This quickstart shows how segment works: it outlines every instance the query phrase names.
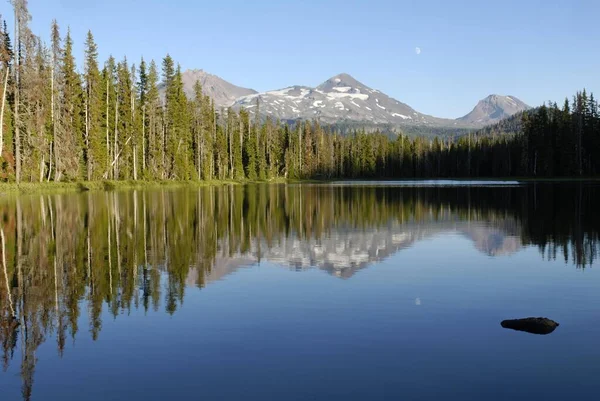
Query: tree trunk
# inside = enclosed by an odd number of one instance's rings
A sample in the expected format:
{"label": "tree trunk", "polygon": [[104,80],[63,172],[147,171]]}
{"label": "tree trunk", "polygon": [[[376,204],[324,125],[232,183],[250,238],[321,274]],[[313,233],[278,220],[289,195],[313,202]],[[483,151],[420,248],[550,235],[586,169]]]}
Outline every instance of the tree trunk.
{"label": "tree trunk", "polygon": [[20,98],[20,60],[19,53],[20,46],[19,19],[19,8],[15,6],[15,42],[14,61],[15,69],[15,97],[14,101],[15,143],[16,173],[16,180],[17,184],[20,183],[21,177],[21,164],[20,133],[19,108]]}
{"label": "tree trunk", "polygon": [[195,126],[196,134],[196,162],[197,174],[199,181],[201,178],[201,162],[200,143],[200,130],[201,132],[200,126],[201,126],[198,122],[198,117],[196,116]]}
{"label": "tree trunk", "polygon": [[166,130],[164,116],[163,114],[162,139],[161,137],[162,143],[161,149],[162,151],[162,179],[165,179],[166,169],[165,147],[166,146],[165,139]]}
{"label": "tree trunk", "polygon": [[[55,181],[58,181],[60,178],[59,155],[58,149],[56,145],[58,140],[57,135],[57,126],[55,108],[56,107],[55,100],[55,71],[56,59],[53,55],[53,59],[51,75],[51,116],[53,133],[52,137],[51,152],[53,148],[54,153],[53,157],[55,162]],[[48,176],[48,181],[50,181],[51,173],[51,165]],[[52,160],[52,156],[50,157],[50,164]]]}
{"label": "tree trunk", "polygon": [[40,183],[43,182],[45,170],[45,158],[43,154],[42,157],[40,165],[40,172],[39,181]]}
{"label": "tree trunk", "polygon": [[107,77],[106,88],[106,123],[105,121],[106,127],[106,141],[107,163],[107,170],[109,169],[111,156],[110,149],[109,128],[109,82]]}
{"label": "tree trunk", "polygon": [[53,140],[49,145],[49,167],[46,181],[49,182],[51,177],[52,171],[52,167],[53,167],[52,163],[53,157]]}
{"label": "tree trunk", "polygon": [[86,160],[87,180],[91,182],[91,162],[90,157],[89,134],[89,99],[88,101],[89,95],[89,87],[88,89],[88,93],[85,99],[85,144],[86,150],[85,152],[86,156]]}
{"label": "tree trunk", "polygon": [[301,179],[302,177],[302,128],[301,126],[299,130],[298,128],[299,136],[299,150],[298,167],[299,165],[298,171],[298,175]]}
{"label": "tree trunk", "polygon": [[[115,155],[115,161],[117,158],[116,156],[118,152],[118,100],[118,95],[116,96],[115,105],[115,119],[114,136],[113,151],[113,155]],[[113,179],[117,179],[118,177],[118,167],[116,163],[113,163],[112,168],[113,166]]]}
{"label": "tree trunk", "polygon": [[240,133],[239,131],[240,141],[240,157],[242,165],[242,167],[241,176],[238,178],[242,178],[243,176],[243,124],[242,115],[240,111],[239,127]]}
{"label": "tree trunk", "polygon": [[145,106],[146,108],[145,104],[142,109],[142,174],[143,174],[146,168],[146,144],[145,123]]}
{"label": "tree trunk", "polygon": [[3,136],[4,118],[5,102],[6,98],[8,79],[9,73],[9,69],[10,68],[6,67],[4,82],[2,100],[0,112],[0,157],[2,156],[3,150]]}
{"label": "tree trunk", "polygon": [[228,114],[227,123],[228,136],[229,144],[229,154],[230,174],[230,179],[233,179],[233,172],[234,168],[233,163],[233,127],[230,126],[230,117]]}
{"label": "tree trunk", "polygon": [[213,151],[210,152],[213,156],[213,160],[210,160],[210,177],[211,181],[214,176],[214,149],[216,141],[216,110],[213,104],[213,122],[212,139],[211,143],[213,147]]}
{"label": "tree trunk", "polygon": [[[133,160],[133,179],[137,181],[137,141],[135,137],[136,133],[135,132],[136,128],[135,125],[135,91],[134,84],[132,81],[131,94],[131,112],[132,136],[135,138],[132,142]],[[132,76],[133,78],[133,73]]]}

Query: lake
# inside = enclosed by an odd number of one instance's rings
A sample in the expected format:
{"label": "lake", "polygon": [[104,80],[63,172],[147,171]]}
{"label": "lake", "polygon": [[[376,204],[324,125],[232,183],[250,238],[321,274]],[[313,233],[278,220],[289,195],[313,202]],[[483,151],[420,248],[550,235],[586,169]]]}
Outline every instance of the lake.
{"label": "lake", "polygon": [[[92,192],[57,195],[4,195],[0,200],[1,221],[0,336],[3,371],[0,375],[1,400],[341,400],[595,400],[600,391],[596,370],[600,356],[600,270],[598,264],[600,221],[600,183],[428,182],[413,183],[358,183],[228,186],[166,190]],[[502,320],[546,316],[561,325],[545,336],[501,327]]]}

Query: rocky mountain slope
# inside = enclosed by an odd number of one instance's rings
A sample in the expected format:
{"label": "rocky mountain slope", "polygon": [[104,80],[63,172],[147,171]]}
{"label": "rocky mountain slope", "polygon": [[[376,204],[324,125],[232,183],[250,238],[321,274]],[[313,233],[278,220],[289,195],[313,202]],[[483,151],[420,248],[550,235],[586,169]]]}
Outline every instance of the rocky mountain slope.
{"label": "rocky mountain slope", "polygon": [[458,120],[471,125],[479,126],[492,124],[509,117],[517,113],[521,112],[530,108],[529,106],[514,96],[505,96],[493,94],[480,101],[470,113],[458,119]]}
{"label": "rocky mountain slope", "polygon": [[334,123],[348,121],[382,124],[405,125],[453,126],[460,127],[468,125],[460,121],[438,118],[421,113],[415,110],[408,105],[390,97],[381,91],[368,87],[347,74],[343,73],[332,77],[315,88],[304,86],[293,86],[282,89],[244,96],[236,100],[234,107],[248,109],[253,115],[258,106],[259,113],[283,120],[311,119],[318,118],[325,123]]}
{"label": "rocky mountain slope", "polygon": [[201,82],[204,94],[210,96],[214,101],[217,107],[230,107],[238,98],[257,93],[255,90],[237,86],[215,75],[206,72],[202,70],[195,69],[193,70],[187,70],[181,74],[186,94],[189,98],[194,98],[194,86],[197,80]]}

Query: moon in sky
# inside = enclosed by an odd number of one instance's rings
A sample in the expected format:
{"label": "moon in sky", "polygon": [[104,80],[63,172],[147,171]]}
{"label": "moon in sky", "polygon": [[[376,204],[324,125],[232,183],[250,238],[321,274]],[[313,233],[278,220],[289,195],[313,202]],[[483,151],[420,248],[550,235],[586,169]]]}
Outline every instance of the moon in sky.
{"label": "moon in sky", "polygon": [[420,47],[416,47],[415,50],[416,55],[420,55],[421,53],[421,49]]}

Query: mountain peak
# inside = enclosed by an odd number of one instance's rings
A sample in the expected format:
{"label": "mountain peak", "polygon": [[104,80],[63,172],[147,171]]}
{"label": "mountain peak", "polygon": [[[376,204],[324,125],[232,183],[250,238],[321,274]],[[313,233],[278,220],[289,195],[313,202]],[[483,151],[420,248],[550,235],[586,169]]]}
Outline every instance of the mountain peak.
{"label": "mountain peak", "polygon": [[331,78],[331,79],[336,80],[336,79],[345,80],[355,80],[355,78],[350,75],[350,74],[342,72],[343,73],[338,74]]}
{"label": "mountain peak", "polygon": [[515,97],[510,95],[490,94],[485,98],[481,100],[480,101],[480,102],[493,101],[499,102],[506,100],[511,100],[520,101],[519,99]]}
{"label": "mountain peak", "polygon": [[347,73],[340,73],[330,78],[317,87],[317,89],[323,90],[327,91],[332,89],[332,87],[340,87],[363,88],[367,88],[366,86]]}
{"label": "mountain peak", "polygon": [[529,109],[530,107],[519,99],[513,96],[500,95],[496,94],[492,94],[479,101],[475,107],[471,112],[457,120],[459,121],[481,126],[491,124],[497,122],[502,119],[509,117],[519,112]]}

